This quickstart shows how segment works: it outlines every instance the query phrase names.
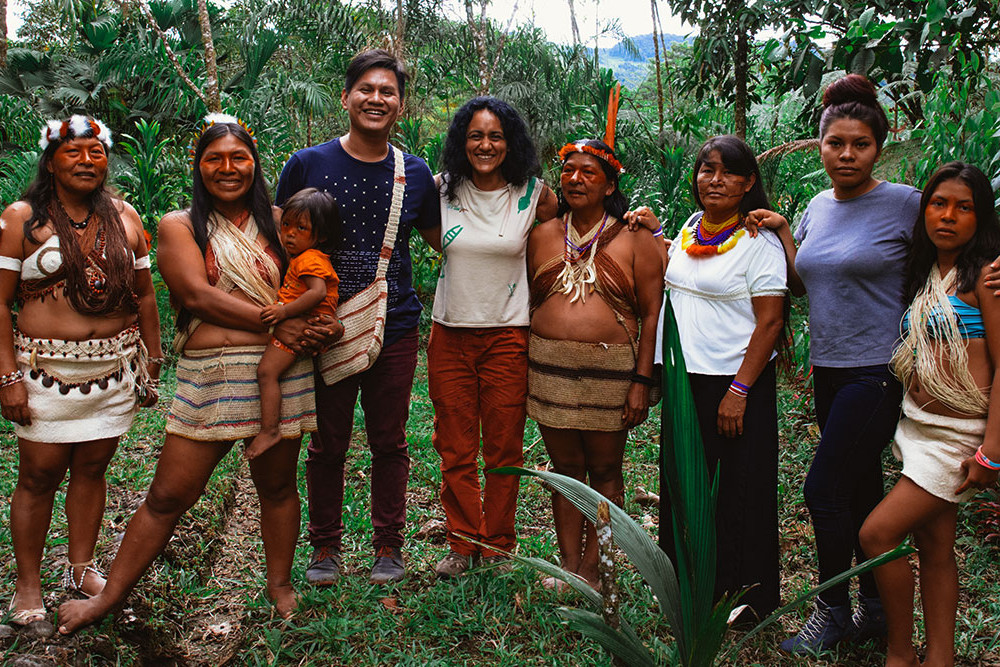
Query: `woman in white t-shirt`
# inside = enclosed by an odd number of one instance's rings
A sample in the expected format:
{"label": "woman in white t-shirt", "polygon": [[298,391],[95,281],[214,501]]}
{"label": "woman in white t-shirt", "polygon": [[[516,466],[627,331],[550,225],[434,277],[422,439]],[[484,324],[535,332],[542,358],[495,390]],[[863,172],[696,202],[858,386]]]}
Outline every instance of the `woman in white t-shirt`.
{"label": "woman in white t-shirt", "polygon": [[[539,178],[538,157],[523,120],[509,104],[492,97],[476,97],[459,109],[449,128],[443,155],[443,173],[437,178],[441,197],[442,261],[432,314],[433,323],[428,350],[429,393],[436,412],[432,442],[441,457],[442,485],[440,495],[446,518],[449,551],[434,569],[440,578],[460,577],[476,557],[488,562],[502,558],[499,552],[512,550],[516,544],[514,521],[519,480],[516,476],[487,474],[481,491],[479,476],[480,434],[484,469],[521,465],[527,384],[527,355],[529,312],[525,253],[528,235],[535,220],[555,217],[557,203],[555,195]],[[462,538],[466,536],[489,546],[482,548]]]}
{"label": "woman in white t-shirt", "polygon": [[[700,148],[693,172],[693,196],[701,210],[690,217],[670,245],[665,281],[677,320],[681,345],[699,420],[710,476],[720,475],[716,513],[717,541],[716,599],[751,586],[742,599],[762,619],[780,604],[777,499],[778,442],[775,363],[776,345],[783,328],[786,292],[786,264],[782,246],[774,234],[760,233],[754,238],[746,231],[745,222],[779,215],[770,209],[754,154],[742,139],[729,135],[712,137]],[[660,544],[673,558],[675,554],[671,530],[660,530]],[[661,526],[669,526],[669,506],[662,494]]]}

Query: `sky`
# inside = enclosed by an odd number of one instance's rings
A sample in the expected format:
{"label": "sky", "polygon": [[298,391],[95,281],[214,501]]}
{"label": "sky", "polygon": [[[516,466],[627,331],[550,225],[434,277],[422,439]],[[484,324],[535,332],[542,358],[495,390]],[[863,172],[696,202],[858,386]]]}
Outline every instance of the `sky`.
{"label": "sky", "polygon": [[[507,25],[513,10],[515,24],[533,24],[543,28],[551,41],[568,44],[572,41],[568,4],[566,0],[493,0],[487,12],[502,28]],[[602,25],[610,19],[617,18],[625,34],[631,35],[652,33],[649,0],[615,0],[598,4],[597,0],[575,0],[578,26],[583,41],[592,45],[595,31],[595,16]],[[691,28],[668,14],[661,1],[661,22],[664,32],[682,35],[689,33]],[[8,0],[8,34],[13,36],[22,22],[18,15],[24,7],[22,0]],[[464,20],[464,6],[460,0],[446,0],[446,11],[449,17],[455,20]],[[606,37],[601,42],[601,46],[611,46],[618,40],[613,37]]]}

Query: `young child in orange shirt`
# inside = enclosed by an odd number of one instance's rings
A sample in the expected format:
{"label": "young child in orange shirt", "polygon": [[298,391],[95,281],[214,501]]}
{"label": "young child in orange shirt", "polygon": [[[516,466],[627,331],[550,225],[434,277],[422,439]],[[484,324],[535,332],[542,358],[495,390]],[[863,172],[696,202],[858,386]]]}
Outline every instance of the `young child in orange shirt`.
{"label": "young child in orange shirt", "polygon": [[[294,195],[284,204],[281,220],[280,239],[290,258],[277,303],[262,308],[261,319],[265,324],[274,325],[286,319],[303,315],[327,314],[336,317],[339,280],[328,255],[341,235],[341,219],[336,201],[330,193],[307,187]],[[261,430],[245,450],[246,459],[252,460],[281,440],[279,427],[281,400],[280,377],[295,361],[296,353],[273,337],[264,353],[257,370],[261,410]]]}

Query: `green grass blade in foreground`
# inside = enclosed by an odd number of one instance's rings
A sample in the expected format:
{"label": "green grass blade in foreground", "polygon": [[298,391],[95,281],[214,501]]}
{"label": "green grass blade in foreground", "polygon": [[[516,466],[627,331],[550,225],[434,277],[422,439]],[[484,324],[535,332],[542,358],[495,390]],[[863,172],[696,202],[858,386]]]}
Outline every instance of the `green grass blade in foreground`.
{"label": "green grass blade in foreground", "polygon": [[620,659],[630,667],[657,667],[657,663],[653,655],[635,635],[609,627],[601,616],[589,611],[564,607],[559,609],[559,614],[568,621],[569,627],[598,642],[612,655]]}
{"label": "green grass blade in foreground", "polygon": [[609,505],[614,542],[622,549],[653,591],[673,633],[680,631],[679,594],[676,575],[669,559],[642,527],[635,523],[622,509],[582,482],[557,473],[513,467],[505,467],[489,471],[496,473],[526,475],[540,478],[570,501],[592,522],[596,522],[596,509],[599,502],[606,501]]}
{"label": "green grass blade in foreground", "polygon": [[[727,614],[733,602],[726,601],[727,609],[717,609],[713,599],[716,573],[715,498],[716,486],[710,481],[698,419],[681,348],[676,320],[668,297],[664,306],[663,329],[663,398],[661,434],[661,478],[671,505],[672,523],[677,555],[677,571],[681,596],[682,626],[675,634],[683,664],[709,664],[721,646],[716,614]],[[665,519],[661,516],[661,530],[665,529]]]}
{"label": "green grass blade in foreground", "polygon": [[852,578],[898,558],[903,557],[915,552],[916,550],[908,540],[889,552],[868,560],[852,568],[841,573],[801,595],[793,601],[779,608],[751,630],[730,648],[726,655],[731,657],[752,637],[786,613],[796,608],[809,599]]}

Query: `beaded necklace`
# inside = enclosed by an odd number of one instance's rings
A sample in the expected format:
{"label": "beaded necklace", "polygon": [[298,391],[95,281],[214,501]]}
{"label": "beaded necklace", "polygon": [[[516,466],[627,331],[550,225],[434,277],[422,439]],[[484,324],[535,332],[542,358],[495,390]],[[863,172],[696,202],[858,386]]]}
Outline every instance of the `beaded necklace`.
{"label": "beaded necklace", "polygon": [[687,227],[682,230],[681,241],[681,247],[689,256],[712,256],[725,253],[733,248],[744,235],[746,230],[742,228],[742,215],[738,213],[720,225],[716,226],[706,222],[703,217],[696,225]]}
{"label": "beaded necklace", "polygon": [[[581,237],[572,223],[572,210],[564,217],[564,268],[556,279],[562,286],[561,293],[568,295],[572,293],[571,303],[579,299],[585,304],[587,293],[593,291],[597,276],[594,264],[598,241],[607,223],[609,217],[606,212],[599,226],[595,225]],[[586,254],[587,258],[582,263],[578,263]]]}

